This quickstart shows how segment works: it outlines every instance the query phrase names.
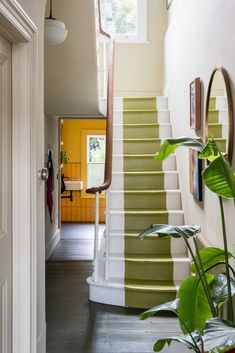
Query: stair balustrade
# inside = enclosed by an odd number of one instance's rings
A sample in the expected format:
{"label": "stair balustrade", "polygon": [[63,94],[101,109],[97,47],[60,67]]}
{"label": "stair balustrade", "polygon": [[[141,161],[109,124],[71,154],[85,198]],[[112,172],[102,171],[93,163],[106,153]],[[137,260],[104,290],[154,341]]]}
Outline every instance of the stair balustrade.
{"label": "stair balustrade", "polygon": [[[110,187],[112,180],[112,162],[113,140],[113,117],[114,95],[114,38],[103,29],[101,9],[101,0],[96,0],[98,36],[97,43],[98,55],[100,54],[100,50],[102,50],[103,61],[102,59],[103,68],[100,67],[101,62],[99,60],[99,71],[101,75],[103,71],[103,77],[100,75],[99,80],[99,86],[103,86],[103,91],[107,86],[107,95],[106,124],[106,146],[105,159],[104,180],[102,185],[93,187],[87,189],[86,193],[95,195],[95,226],[94,249],[94,271],[93,275],[96,282],[98,281],[99,269],[99,197],[100,193],[106,191]],[[106,236],[105,252],[107,260],[108,254],[108,239]],[[105,261],[106,265],[106,277],[108,277],[108,261]],[[107,64],[107,70],[105,69]],[[104,81],[107,80],[107,83]]]}

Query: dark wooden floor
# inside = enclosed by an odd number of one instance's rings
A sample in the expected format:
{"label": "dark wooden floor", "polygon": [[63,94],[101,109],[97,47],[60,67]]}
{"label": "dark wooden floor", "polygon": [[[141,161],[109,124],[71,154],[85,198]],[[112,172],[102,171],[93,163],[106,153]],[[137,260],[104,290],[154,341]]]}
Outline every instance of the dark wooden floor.
{"label": "dark wooden floor", "polygon": [[[49,259],[49,261],[59,261],[82,260],[93,260],[94,236],[94,224],[68,223],[63,223],[61,230],[61,239],[54,250]],[[101,240],[105,226],[102,224],[100,224],[99,229],[99,237]]]}
{"label": "dark wooden floor", "polygon": [[[46,263],[47,305],[47,353],[148,353],[152,352],[152,347],[157,338],[164,337],[168,335],[177,334],[179,330],[176,319],[168,317],[152,318],[145,321],[139,321],[138,314],[142,311],[91,303],[88,299],[88,287],[86,283],[86,278],[92,273],[92,266],[90,261],[70,261],[57,262],[55,261]],[[170,349],[165,347],[164,351],[178,353],[188,352],[182,346],[175,344]]]}

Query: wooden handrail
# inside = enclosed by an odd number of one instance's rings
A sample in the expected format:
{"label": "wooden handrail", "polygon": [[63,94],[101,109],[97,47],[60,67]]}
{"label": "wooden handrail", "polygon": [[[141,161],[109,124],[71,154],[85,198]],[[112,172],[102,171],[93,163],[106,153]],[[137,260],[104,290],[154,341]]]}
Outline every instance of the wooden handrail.
{"label": "wooden handrail", "polygon": [[109,45],[108,68],[108,73],[107,96],[107,101],[106,134],[106,142],[105,165],[104,180],[103,184],[97,187],[92,187],[87,189],[85,193],[93,194],[107,190],[110,186],[112,181],[112,162],[113,140],[113,118],[114,96],[114,39],[111,35],[104,31],[102,26],[101,7],[100,0],[98,0],[99,33],[104,36],[109,40]]}

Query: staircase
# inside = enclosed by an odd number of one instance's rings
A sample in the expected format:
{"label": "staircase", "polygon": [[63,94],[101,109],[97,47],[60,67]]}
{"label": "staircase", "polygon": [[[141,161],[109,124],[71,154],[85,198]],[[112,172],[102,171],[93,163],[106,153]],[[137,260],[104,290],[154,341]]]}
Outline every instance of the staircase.
{"label": "staircase", "polygon": [[160,163],[156,163],[153,157],[158,150],[164,138],[171,137],[171,127],[168,108],[168,102],[166,97],[153,97],[149,98],[133,98],[115,99],[114,134],[113,177],[112,187],[107,193],[107,202],[106,253],[100,253],[100,274],[99,279],[96,283],[92,277],[87,280],[90,286],[90,299],[97,302],[139,308],[148,308],[175,299],[178,285],[189,273],[189,261],[185,245],[181,240],[168,238],[160,239],[155,238],[140,240],[137,235],[152,223],[182,225],[184,221],[175,155]]}
{"label": "staircase", "polygon": [[215,97],[210,97],[208,116],[208,131],[209,135],[213,136],[214,139],[221,151],[225,153],[228,150],[226,145],[228,140],[228,119],[227,100],[225,96],[217,96]]}

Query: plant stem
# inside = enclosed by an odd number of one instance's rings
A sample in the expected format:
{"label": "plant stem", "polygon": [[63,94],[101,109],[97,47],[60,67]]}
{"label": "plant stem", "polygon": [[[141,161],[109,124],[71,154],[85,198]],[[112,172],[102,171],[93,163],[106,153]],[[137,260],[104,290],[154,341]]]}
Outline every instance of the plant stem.
{"label": "plant stem", "polygon": [[183,236],[187,246],[189,250],[193,260],[195,264],[196,269],[199,277],[202,283],[202,285],[206,295],[213,317],[216,317],[217,315],[216,310],[213,303],[212,299],[210,295],[207,291],[206,285],[205,285],[203,276],[202,275],[197,262],[187,238],[184,236]]}
{"label": "plant stem", "polygon": [[202,275],[204,282],[206,290],[206,291],[215,310],[214,312],[212,311],[213,316],[217,316],[218,314],[213,304],[213,301],[211,296],[209,287],[205,272],[203,266],[198,245],[195,238],[193,238],[194,243],[200,267],[201,267]]}
{"label": "plant stem", "polygon": [[230,275],[229,263],[228,250],[227,239],[226,230],[225,219],[224,214],[223,201],[221,196],[219,196],[220,207],[222,224],[223,236],[224,247],[225,255],[225,263],[227,280],[228,292],[228,304],[229,308],[228,313],[228,320],[232,321],[234,324],[234,316],[232,298],[231,288]]}
{"label": "plant stem", "polygon": [[194,338],[192,334],[189,330],[187,326],[183,320],[181,318],[178,313],[179,312],[175,312],[178,317],[179,321],[181,322],[185,329],[187,333],[188,333],[195,345],[195,349],[197,346],[197,349],[198,353],[201,353],[197,343]]}

